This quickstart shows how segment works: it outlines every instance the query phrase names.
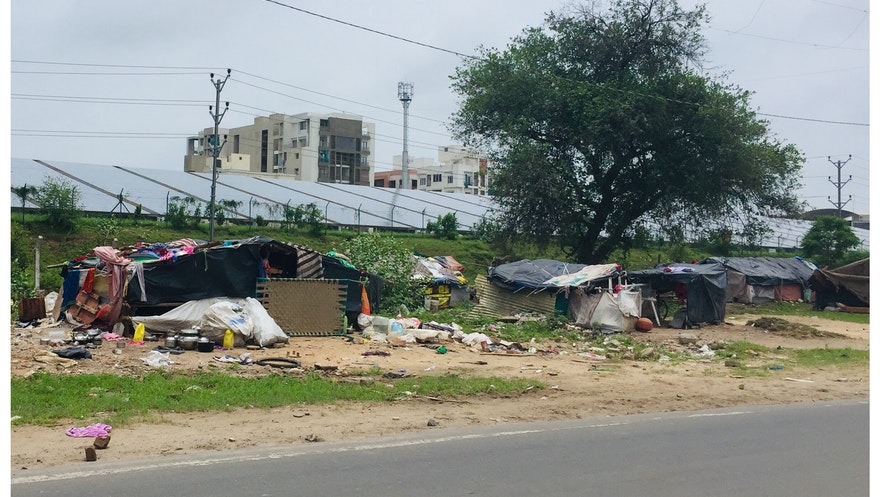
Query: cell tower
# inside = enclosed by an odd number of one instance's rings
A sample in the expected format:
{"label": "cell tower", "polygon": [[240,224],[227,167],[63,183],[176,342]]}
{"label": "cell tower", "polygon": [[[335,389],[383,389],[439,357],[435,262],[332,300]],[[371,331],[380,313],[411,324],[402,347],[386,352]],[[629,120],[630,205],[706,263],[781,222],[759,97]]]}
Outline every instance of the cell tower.
{"label": "cell tower", "polygon": [[413,83],[399,82],[398,87],[398,97],[403,106],[403,140],[402,163],[402,174],[401,183],[405,189],[410,189],[409,182],[408,166],[409,162],[408,155],[408,110],[413,94]]}

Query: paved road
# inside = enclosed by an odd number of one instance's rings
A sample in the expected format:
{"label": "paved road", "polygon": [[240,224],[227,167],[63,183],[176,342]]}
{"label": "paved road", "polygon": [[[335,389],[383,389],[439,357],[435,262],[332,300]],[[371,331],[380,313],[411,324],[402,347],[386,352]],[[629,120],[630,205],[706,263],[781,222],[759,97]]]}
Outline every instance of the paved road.
{"label": "paved road", "polygon": [[441,430],[356,443],[324,443],[295,447],[225,452],[208,455],[154,459],[128,463],[99,463],[39,472],[29,470],[12,473],[12,495],[188,496],[193,497],[241,496],[487,496],[726,496],[868,496],[869,472],[869,405],[866,400],[799,405],[747,407],[702,411],[596,418],[563,422],[514,424],[463,430]]}

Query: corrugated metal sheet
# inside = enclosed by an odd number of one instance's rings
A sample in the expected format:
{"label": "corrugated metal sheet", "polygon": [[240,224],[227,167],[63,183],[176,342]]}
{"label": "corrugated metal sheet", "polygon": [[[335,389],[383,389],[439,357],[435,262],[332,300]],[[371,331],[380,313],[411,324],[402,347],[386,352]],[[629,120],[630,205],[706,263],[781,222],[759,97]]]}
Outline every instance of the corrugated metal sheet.
{"label": "corrugated metal sheet", "polygon": [[475,280],[476,286],[476,295],[480,302],[469,312],[471,317],[489,317],[498,318],[528,311],[551,315],[555,312],[556,297],[554,292],[548,291],[533,293],[526,289],[515,293],[500,288],[489,282],[485,275],[478,275]]}

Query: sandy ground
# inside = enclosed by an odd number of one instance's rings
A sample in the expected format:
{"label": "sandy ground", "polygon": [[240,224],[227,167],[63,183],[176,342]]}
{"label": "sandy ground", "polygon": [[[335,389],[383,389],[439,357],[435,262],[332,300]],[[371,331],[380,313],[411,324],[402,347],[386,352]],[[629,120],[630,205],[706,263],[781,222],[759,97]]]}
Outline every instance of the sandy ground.
{"label": "sandy ground", "polygon": [[[411,396],[387,403],[314,405],[294,405],[272,409],[243,409],[227,413],[166,413],[160,421],[113,427],[108,448],[97,451],[97,462],[85,462],[85,450],[95,439],[67,437],[66,428],[86,426],[101,419],[70,421],[54,426],[13,426],[11,432],[11,467],[14,474],[27,474],[26,470],[168,455],[195,454],[254,446],[275,446],[361,439],[413,431],[516,422],[610,416],[635,413],[691,410],[740,405],[818,402],[839,399],[869,398],[869,367],[804,369],[786,361],[783,370],[771,370],[763,377],[738,375],[721,361],[696,356],[700,344],[744,340],[770,347],[771,351],[741,359],[751,365],[763,367],[784,362],[786,349],[831,348],[869,349],[869,326],[812,318],[783,318],[841,335],[800,338],[744,324],[757,316],[729,315],[725,324],[694,330],[656,328],[648,333],[632,333],[635,340],[666,350],[691,351],[694,358],[675,363],[662,361],[661,357],[597,359],[583,344],[549,343],[536,344],[539,353],[511,355],[485,351],[453,341],[444,342],[446,355],[421,345],[396,346],[347,340],[341,337],[292,338],[290,343],[278,348],[250,351],[252,358],[295,357],[306,371],[320,368],[330,377],[346,378],[356,369],[369,369],[375,364],[384,372],[402,372],[416,377],[448,373],[539,379],[546,387],[503,396],[491,395],[454,399]],[[12,373],[16,377],[40,370],[70,374],[81,372],[112,372],[137,375],[149,368],[142,360],[156,343],[118,348],[108,342],[93,351],[92,360],[80,360],[69,367],[34,360],[53,347],[40,344],[40,338],[59,328],[43,325],[39,328],[12,329]],[[229,352],[204,353],[190,351],[172,357],[172,370],[191,371],[202,369],[230,370],[230,374],[264,375],[273,367],[253,365],[236,368],[213,359]],[[681,333],[695,335],[700,342],[682,345]],[[299,371],[274,368],[277,374],[303,374]],[[388,356],[364,354],[369,351],[389,352]],[[234,349],[236,355],[249,351]]]}

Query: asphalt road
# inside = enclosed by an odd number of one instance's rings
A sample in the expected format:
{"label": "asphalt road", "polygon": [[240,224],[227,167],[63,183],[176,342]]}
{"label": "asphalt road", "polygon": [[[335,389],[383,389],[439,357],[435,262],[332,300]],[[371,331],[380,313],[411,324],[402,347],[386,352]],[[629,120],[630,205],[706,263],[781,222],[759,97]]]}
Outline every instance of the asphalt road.
{"label": "asphalt road", "polygon": [[92,466],[77,465],[39,472],[31,470],[12,472],[11,495],[189,496],[194,497],[241,496],[510,496],[756,496],[868,496],[869,478],[869,405],[868,400],[779,406],[757,406],[701,411],[595,418],[564,422],[513,424],[457,430],[437,429],[417,434],[350,443],[317,443],[313,445],[214,453],[207,455],[163,458]]}

